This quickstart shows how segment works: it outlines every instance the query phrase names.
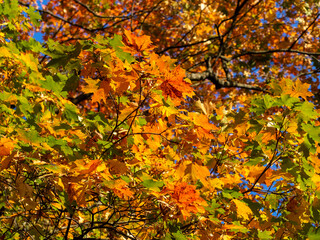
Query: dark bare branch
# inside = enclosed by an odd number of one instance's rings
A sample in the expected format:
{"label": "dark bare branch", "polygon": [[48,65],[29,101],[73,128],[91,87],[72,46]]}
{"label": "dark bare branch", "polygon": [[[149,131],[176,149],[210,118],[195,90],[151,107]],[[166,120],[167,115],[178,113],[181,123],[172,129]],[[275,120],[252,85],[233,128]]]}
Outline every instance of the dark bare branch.
{"label": "dark bare branch", "polygon": [[291,50],[294,46],[299,40],[308,30],[313,24],[314,26],[314,24],[320,15],[320,13],[318,13],[314,20],[309,24],[309,25],[299,36],[291,45],[288,49],[289,50]]}
{"label": "dark bare branch", "polygon": [[209,71],[204,71],[206,72],[198,73],[188,73],[187,72],[186,77],[192,81],[203,81],[207,79],[213,83],[216,87],[217,89],[224,88],[239,88],[243,89],[252,90],[258,91],[267,92],[267,90],[262,88],[261,87],[243,83],[241,83],[229,80],[219,79],[214,73],[212,74],[209,73]]}
{"label": "dark bare branch", "polygon": [[86,4],[85,4],[78,0],[74,0],[74,2],[75,2],[82,6],[83,7],[90,13],[94,16],[98,18],[111,19],[118,19],[127,18],[129,17],[125,15],[117,16],[107,16],[98,14],[94,11]]}
{"label": "dark bare branch", "polygon": [[320,56],[320,52],[309,52],[296,50],[288,49],[270,49],[270,50],[252,51],[245,51],[239,54],[237,54],[227,60],[231,60],[236,59],[243,56],[250,55],[258,55],[265,54],[282,53],[290,53],[306,55],[313,56]]}

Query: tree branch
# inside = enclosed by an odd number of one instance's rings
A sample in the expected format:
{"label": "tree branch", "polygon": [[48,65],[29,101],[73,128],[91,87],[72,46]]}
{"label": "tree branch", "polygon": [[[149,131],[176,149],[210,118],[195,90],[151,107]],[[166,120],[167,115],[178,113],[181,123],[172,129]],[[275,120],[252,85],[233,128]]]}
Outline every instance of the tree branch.
{"label": "tree branch", "polygon": [[310,24],[299,36],[291,45],[288,49],[289,50],[291,50],[294,46],[299,40],[308,30],[315,22],[318,18],[320,15],[320,13],[318,13],[314,20],[310,23]]}
{"label": "tree branch", "polygon": [[246,51],[242,53],[234,55],[233,57],[227,59],[230,60],[236,59],[243,56],[250,55],[259,55],[264,54],[281,53],[293,53],[306,55],[315,56],[320,56],[320,52],[308,52],[296,50],[288,49],[269,49],[271,50],[253,51]]}
{"label": "tree branch", "polygon": [[83,101],[90,99],[93,94],[94,93],[83,93],[78,96],[74,98],[69,98],[69,99],[72,103],[76,105],[82,102]]}
{"label": "tree branch", "polygon": [[239,88],[243,89],[252,90],[258,91],[267,92],[267,90],[262,88],[261,87],[243,83],[241,83],[229,80],[219,79],[215,74],[211,74],[207,71],[200,73],[188,73],[187,72],[186,77],[192,81],[203,81],[207,79],[211,81],[216,87],[217,89],[224,88]]}
{"label": "tree branch", "polygon": [[98,18],[111,19],[115,19],[120,18],[118,19],[127,18],[130,17],[125,15],[119,16],[110,16],[100,15],[98,14],[94,11],[87,5],[78,0],[72,0],[77,3],[83,7],[94,16]]}

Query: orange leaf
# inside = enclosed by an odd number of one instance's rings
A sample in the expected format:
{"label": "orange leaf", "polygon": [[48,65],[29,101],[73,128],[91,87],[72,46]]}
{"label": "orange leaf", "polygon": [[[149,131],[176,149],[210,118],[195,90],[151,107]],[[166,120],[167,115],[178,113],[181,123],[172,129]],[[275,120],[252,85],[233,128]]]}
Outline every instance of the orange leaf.
{"label": "orange leaf", "polygon": [[91,160],[90,163],[84,166],[85,169],[80,171],[79,172],[80,175],[83,175],[88,174],[96,170],[101,161],[99,160]]}
{"label": "orange leaf", "polygon": [[121,179],[117,179],[119,180],[116,180],[111,188],[112,188],[115,194],[119,197],[123,199],[127,199],[132,197],[134,194],[130,189],[125,181]]}
{"label": "orange leaf", "polygon": [[125,29],[124,28],[124,32],[122,36],[123,38],[123,42],[124,42],[126,46],[122,47],[123,50],[127,52],[135,54],[139,52],[142,52],[146,50],[151,50],[155,47],[151,46],[152,42],[150,38],[150,36],[142,35],[144,36],[137,36],[133,33]]}
{"label": "orange leaf", "polygon": [[127,168],[126,164],[122,162],[117,160],[118,159],[112,159],[114,160],[109,160],[108,163],[109,170],[111,174],[123,175],[123,174],[127,172],[128,169]]}
{"label": "orange leaf", "polygon": [[191,213],[198,213],[198,212],[202,213],[206,210],[204,210],[204,206],[208,206],[205,200],[201,198],[198,190],[196,190],[196,186],[190,185],[185,182],[180,182],[173,186],[169,184],[167,186],[162,192],[164,193],[169,192],[171,196],[173,201],[176,203],[180,210],[184,218],[185,219],[190,216],[191,216]]}
{"label": "orange leaf", "polygon": [[6,157],[1,161],[0,166],[0,170],[2,170],[7,169],[10,165],[11,162],[13,158],[12,156],[8,156]]}
{"label": "orange leaf", "polygon": [[164,81],[160,86],[160,88],[163,92],[165,97],[170,96],[172,98],[181,98],[183,93],[178,90],[171,84],[167,81]]}
{"label": "orange leaf", "polygon": [[16,183],[16,187],[21,198],[21,202],[23,202],[27,210],[33,210],[36,208],[37,204],[34,200],[33,188],[29,185],[25,183],[25,179],[22,177],[21,177],[17,179]]}
{"label": "orange leaf", "polygon": [[4,138],[0,139],[0,156],[4,156],[9,155],[14,148],[14,142],[8,138]]}

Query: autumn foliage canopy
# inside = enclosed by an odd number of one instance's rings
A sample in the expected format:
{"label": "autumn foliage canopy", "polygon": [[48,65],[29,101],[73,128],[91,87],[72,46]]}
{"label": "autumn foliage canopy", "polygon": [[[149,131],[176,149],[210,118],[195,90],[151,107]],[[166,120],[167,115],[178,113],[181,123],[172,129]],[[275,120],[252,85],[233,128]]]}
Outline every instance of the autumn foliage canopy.
{"label": "autumn foliage canopy", "polygon": [[311,0],[79,0],[58,1],[12,0],[0,0],[0,239],[134,239],[164,239],[168,240],[209,239],[320,239],[320,121],[320,43],[320,2]]}

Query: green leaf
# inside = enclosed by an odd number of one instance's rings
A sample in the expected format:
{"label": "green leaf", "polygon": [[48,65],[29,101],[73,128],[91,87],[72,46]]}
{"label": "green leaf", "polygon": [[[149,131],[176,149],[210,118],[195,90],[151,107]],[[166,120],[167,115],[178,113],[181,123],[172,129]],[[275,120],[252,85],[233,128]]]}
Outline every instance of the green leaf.
{"label": "green leaf", "polygon": [[0,99],[1,101],[5,101],[11,98],[13,98],[13,97],[12,93],[11,93],[4,91],[2,92],[0,92]]}
{"label": "green leaf", "polygon": [[49,90],[58,95],[60,95],[60,94],[62,90],[62,86],[58,83],[55,81],[54,81],[53,77],[48,75],[47,77],[46,75],[46,80],[40,81],[41,87],[42,87]]}
{"label": "green leaf", "polygon": [[23,130],[19,129],[16,131],[20,134],[19,135],[25,136],[23,137],[29,141],[27,142],[34,143],[38,143],[45,142],[45,138],[42,138],[36,130],[32,129],[28,130]]}
{"label": "green leaf", "polygon": [[259,98],[254,98],[251,102],[251,104],[250,111],[256,113],[258,115],[260,115],[264,113],[265,111],[265,104],[263,99]]}
{"label": "green leaf", "polygon": [[33,6],[29,6],[28,10],[27,11],[28,14],[32,23],[36,25],[34,26],[40,26],[41,15],[40,15],[38,11],[35,10]]}
{"label": "green leaf", "polygon": [[17,109],[18,115],[19,113],[19,112],[23,114],[25,116],[23,117],[28,117],[33,110],[33,109],[27,98],[23,97],[25,96],[21,96],[19,97],[18,98]]}
{"label": "green leaf", "polygon": [[165,236],[164,240],[172,240],[170,232],[169,234],[168,232]]}
{"label": "green leaf", "polygon": [[260,211],[263,206],[261,206],[263,205],[257,202],[253,202],[252,200],[244,198],[242,201],[244,201],[250,208],[254,214],[256,216],[260,216],[261,212]]}
{"label": "green leaf", "polygon": [[18,0],[4,0],[0,5],[0,11],[1,15],[4,14],[9,20],[13,20],[17,18],[19,14],[19,7]]}
{"label": "green leaf", "polygon": [[105,36],[98,34],[95,38],[95,40],[99,43],[103,44],[104,45],[108,45],[110,40],[113,40],[109,38],[106,38]]}
{"label": "green leaf", "polygon": [[151,179],[147,179],[149,180],[144,180],[142,183],[143,187],[144,185],[145,187],[155,191],[158,191],[159,193],[160,189],[158,189],[164,185],[165,184],[161,181],[155,181]]}
{"label": "green leaf", "polygon": [[290,95],[286,94],[282,94],[281,96],[281,100],[282,104],[280,105],[284,105],[290,107],[288,108],[292,108],[294,105],[295,104],[300,103],[300,99],[299,98],[291,97]]}
{"label": "green leaf", "polygon": [[294,169],[298,166],[288,157],[283,157],[282,159],[282,163],[281,165],[282,171],[287,172],[293,173]]}
{"label": "green leaf", "polygon": [[123,105],[127,105],[128,101],[129,103],[129,98],[126,96],[121,96],[120,99],[120,103],[125,104]]}
{"label": "green leaf", "polygon": [[81,52],[82,48],[82,46],[78,41],[74,47],[74,50],[70,52],[69,57],[72,58],[77,58]]}
{"label": "green leaf", "polygon": [[308,231],[308,236],[309,240],[319,240],[320,238],[320,230],[317,230],[313,228],[310,228],[309,233]]}
{"label": "green leaf", "polygon": [[51,40],[47,41],[48,47],[48,51],[45,53],[53,58],[50,61],[46,66],[47,67],[53,69],[51,70],[56,70],[61,66],[68,69],[68,70],[72,70],[74,69],[78,70],[81,68],[80,61],[77,59],[81,51],[82,47],[82,46],[78,41],[75,46],[73,45],[68,46],[66,45],[59,44]]}
{"label": "green leaf", "polygon": [[[44,52],[45,49],[42,47],[41,43],[37,41],[33,38],[31,38],[27,40],[23,40],[17,43],[18,48],[25,52],[25,51],[29,51],[28,50],[33,52],[36,53]],[[38,60],[35,60],[36,63],[38,63]],[[35,59],[34,57],[33,59]]]}
{"label": "green leaf", "polygon": [[123,51],[120,47],[124,46],[122,42],[122,37],[119,35],[117,35],[115,34],[113,39],[109,39],[110,45],[111,47],[115,49],[117,57],[123,61],[125,61],[125,60],[129,63],[131,63],[135,61],[134,57],[133,57],[128,53]]}
{"label": "green leaf", "polygon": [[72,147],[71,149],[68,145],[64,145],[60,147],[62,152],[67,156],[73,156],[74,152],[73,153]]}
{"label": "green leaf", "polygon": [[68,104],[68,103],[64,105],[65,109],[64,111],[64,115],[69,122],[77,122],[78,120],[78,110],[76,106],[72,104]]}
{"label": "green leaf", "polygon": [[142,181],[142,185],[147,188],[151,189],[151,190],[159,192],[160,190],[159,188],[163,186],[165,184],[161,181],[156,181],[150,176],[146,174],[143,174],[141,177]]}
{"label": "green leaf", "polygon": [[273,235],[272,237],[272,232],[270,231],[262,231],[264,232],[258,231],[258,235],[259,239],[264,240],[270,239],[274,239]]}
{"label": "green leaf", "polygon": [[57,166],[59,165],[51,164],[46,164],[48,165],[43,165],[41,166],[50,171],[57,172],[61,171],[61,167]]}
{"label": "green leaf", "polygon": [[79,83],[79,79],[80,80],[78,75],[74,74],[70,77],[69,77],[65,83],[64,87],[63,87],[62,91],[70,91],[74,90],[78,87]]}
{"label": "green leaf", "polygon": [[222,193],[223,197],[230,199],[239,198],[241,195],[242,197],[242,193],[240,192],[239,191],[239,190],[224,190]]}
{"label": "green leaf", "polygon": [[267,94],[263,96],[264,104],[266,109],[268,109],[272,107],[275,101],[275,98],[270,96],[270,95]]}
{"label": "green leaf", "polygon": [[127,176],[120,176],[122,180],[123,180],[127,183],[130,183],[131,181],[131,179]]}
{"label": "green leaf", "polygon": [[56,69],[61,66],[65,66],[67,63],[69,59],[68,57],[63,55],[63,56],[56,58],[52,58],[48,64],[45,66],[48,68]]}
{"label": "green leaf", "polygon": [[250,158],[250,161],[246,162],[245,165],[248,166],[254,166],[262,162],[264,158],[261,156],[256,156],[258,157],[254,157]]}
{"label": "green leaf", "polygon": [[67,156],[70,157],[74,156],[74,152],[72,148],[69,146],[67,141],[62,139],[56,139],[56,138],[52,136],[48,136],[47,138],[42,141],[49,143],[48,144],[49,146],[63,153]]}
{"label": "green leaf", "polygon": [[306,124],[302,123],[301,125],[303,130],[315,141],[318,142],[320,142],[320,127],[318,126],[313,125],[315,124]]}
{"label": "green leaf", "polygon": [[173,236],[175,240],[187,240],[187,239],[183,234],[181,231],[176,231],[178,232],[172,233],[172,237]]}
{"label": "green leaf", "polygon": [[147,123],[146,119],[144,118],[140,118],[138,119],[139,121],[139,125],[142,126],[146,125]]}
{"label": "green leaf", "polygon": [[301,114],[299,116],[301,120],[306,122],[310,120],[311,119],[315,119],[318,117],[318,113],[315,110],[315,106],[310,102],[305,101],[299,106],[298,106],[295,108],[301,111]]}
{"label": "green leaf", "polygon": [[303,152],[305,158],[306,156],[306,158],[310,155],[310,151],[312,153],[315,153],[316,149],[315,146],[315,142],[308,136],[310,135],[305,135],[304,137],[304,141],[301,145],[300,143],[299,151],[302,152]]}

